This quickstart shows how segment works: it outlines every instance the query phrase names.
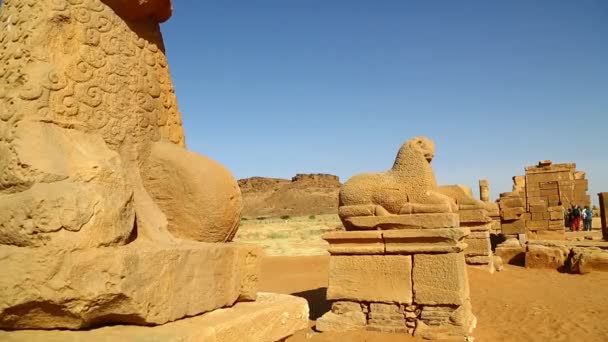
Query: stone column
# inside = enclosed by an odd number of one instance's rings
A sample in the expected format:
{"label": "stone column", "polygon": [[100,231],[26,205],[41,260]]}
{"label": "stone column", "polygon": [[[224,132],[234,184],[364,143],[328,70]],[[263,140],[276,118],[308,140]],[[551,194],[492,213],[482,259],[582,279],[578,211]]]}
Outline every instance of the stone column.
{"label": "stone column", "polygon": [[479,186],[480,196],[480,200],[484,202],[489,202],[490,200],[489,186],[489,182],[487,180],[483,179],[481,180],[479,180]]}

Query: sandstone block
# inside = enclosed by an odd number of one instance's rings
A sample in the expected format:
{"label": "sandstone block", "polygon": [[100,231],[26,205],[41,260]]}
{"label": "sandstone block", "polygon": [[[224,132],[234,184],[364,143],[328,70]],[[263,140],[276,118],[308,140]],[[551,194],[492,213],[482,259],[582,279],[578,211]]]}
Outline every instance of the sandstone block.
{"label": "sandstone block", "polygon": [[125,246],[68,251],[46,248],[38,249],[0,246],[0,268],[5,276],[0,277],[0,329],[79,329],[109,323],[121,323],[142,325],[161,324],[234,304],[237,299],[255,299],[260,263],[261,247],[244,245],[190,244],[163,247],[141,243],[133,243]]}
{"label": "sandstone block", "polygon": [[330,254],[334,255],[339,254],[384,254],[385,249],[381,231],[336,231],[324,234],[322,238],[327,241],[330,245],[328,250]]}
{"label": "sandstone block", "polygon": [[517,221],[507,222],[503,222],[501,223],[501,227],[502,233],[507,235],[514,234],[520,234],[525,232],[525,221],[523,220],[515,220]]}
{"label": "sandstone block", "polygon": [[478,255],[479,256],[486,256],[491,254],[491,246],[490,239],[466,239],[467,248],[465,250],[465,255],[472,256]]}
{"label": "sandstone block", "polygon": [[551,213],[550,211],[549,218],[551,220],[563,220],[563,215],[561,211],[552,211]]}
{"label": "sandstone block", "polygon": [[499,204],[500,209],[503,210],[506,208],[509,208],[524,207],[525,204],[523,199],[520,197],[514,197],[512,198],[506,197],[500,199]]}
{"label": "sandstone block", "polygon": [[483,265],[490,264],[492,261],[493,256],[486,255],[484,256],[465,256],[466,263],[470,265]]}
{"label": "sandstone block", "polygon": [[502,244],[497,246],[494,253],[501,258],[503,262],[507,264],[525,266],[525,254],[526,250],[525,246],[520,246],[518,242],[517,246],[503,246]]}
{"label": "sandstone block", "polygon": [[454,305],[462,305],[469,297],[469,288],[465,265],[464,253],[449,253],[447,254],[417,254],[413,256],[414,266],[412,274],[414,297],[414,302],[418,304],[439,305],[443,304]]}
{"label": "sandstone block", "polygon": [[470,231],[466,228],[448,228],[446,229],[398,230],[393,230],[383,231],[383,237],[385,244],[386,253],[409,253],[450,252],[457,252],[462,251],[465,247],[463,240]]}
{"label": "sandstone block", "polygon": [[490,232],[488,231],[474,231],[476,232],[472,232],[465,238],[468,239],[489,239],[490,237]]}
{"label": "sandstone block", "polygon": [[590,273],[595,271],[608,272],[608,251],[594,248],[573,248],[573,255],[571,265],[571,271],[577,273],[583,274]]}
{"label": "sandstone block", "polygon": [[460,223],[469,223],[476,222],[474,223],[481,222],[483,223],[487,222],[491,222],[492,220],[488,215],[486,209],[475,209],[471,210],[459,210]]}
{"label": "sandstone block", "polygon": [[367,322],[366,315],[361,312],[349,312],[342,314],[336,314],[330,311],[318,319],[317,318],[315,329],[322,332],[330,331],[339,332],[357,330],[365,329]]}
{"label": "sandstone block", "polygon": [[370,312],[373,313],[390,314],[403,315],[403,310],[401,310],[401,306],[396,304],[376,303],[370,303]]}
{"label": "sandstone block", "polygon": [[381,216],[367,216],[351,217],[343,220],[346,228],[352,230],[358,229],[361,230],[380,230],[403,229],[451,228],[459,226],[459,218],[458,214],[450,213],[441,213],[437,214],[415,214],[403,215]]}
{"label": "sandstone block", "polygon": [[348,256],[338,255],[330,257],[330,266],[329,283],[327,293],[327,300],[346,300],[362,302],[385,302],[412,303],[412,283],[411,278],[412,260],[410,255],[360,255]]}
{"label": "sandstone block", "polygon": [[308,324],[309,309],[306,300],[302,298],[283,294],[259,293],[256,302],[239,302],[232,307],[219,309],[200,315],[183,319],[158,326],[117,325],[81,331],[49,330],[0,331],[0,340],[9,342],[97,342],[120,341],[172,342],[195,341],[224,342],[259,341],[281,341],[299,330],[306,328]]}
{"label": "sandstone block", "polygon": [[563,267],[570,251],[568,247],[562,246],[552,246],[532,245],[528,245],[525,260],[525,264],[526,268],[546,268],[555,269]]}
{"label": "sandstone block", "polygon": [[549,224],[547,220],[543,220],[539,221],[529,220],[531,221],[526,221],[525,225],[527,230],[538,231],[544,230],[548,230],[549,226]]}
{"label": "sandstone block", "polygon": [[501,217],[504,220],[517,220],[517,219],[521,218],[521,216],[525,211],[523,207],[516,207],[514,208],[505,208],[500,211]]}
{"label": "sandstone block", "polygon": [[333,303],[332,302],[332,306],[331,311],[336,314],[344,314],[350,312],[363,312],[362,308],[360,303],[347,301],[337,301]]}

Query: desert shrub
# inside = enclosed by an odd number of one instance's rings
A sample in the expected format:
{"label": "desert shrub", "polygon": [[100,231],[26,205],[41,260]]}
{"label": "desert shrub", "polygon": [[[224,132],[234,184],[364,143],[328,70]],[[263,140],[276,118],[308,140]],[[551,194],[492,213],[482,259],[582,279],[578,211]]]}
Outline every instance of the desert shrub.
{"label": "desert shrub", "polygon": [[260,220],[264,220],[267,218],[265,217],[258,217],[255,219]]}
{"label": "desert shrub", "polygon": [[291,217],[288,215],[284,215],[280,217],[281,219],[286,220],[290,219]]}
{"label": "desert shrub", "polygon": [[246,221],[249,220],[245,217],[242,217],[241,220],[242,221]]}
{"label": "desert shrub", "polygon": [[311,215],[310,214],[309,219],[314,219],[317,217],[315,215]]}

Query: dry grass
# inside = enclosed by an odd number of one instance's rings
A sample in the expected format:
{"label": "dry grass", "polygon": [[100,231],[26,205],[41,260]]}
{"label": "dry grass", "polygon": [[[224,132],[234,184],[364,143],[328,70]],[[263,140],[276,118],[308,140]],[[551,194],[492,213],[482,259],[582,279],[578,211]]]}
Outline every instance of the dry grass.
{"label": "dry grass", "polygon": [[286,256],[328,255],[327,251],[328,243],[320,238],[324,233],[338,229],[342,229],[342,225],[337,215],[310,215],[312,216],[273,218],[265,218],[242,220],[241,225],[234,241],[257,244],[263,246],[266,255]]}

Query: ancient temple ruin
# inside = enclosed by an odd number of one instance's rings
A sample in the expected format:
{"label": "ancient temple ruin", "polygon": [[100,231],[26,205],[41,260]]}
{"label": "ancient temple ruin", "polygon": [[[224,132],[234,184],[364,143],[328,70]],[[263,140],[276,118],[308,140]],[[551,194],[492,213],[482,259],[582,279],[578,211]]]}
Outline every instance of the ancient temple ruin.
{"label": "ancient temple ruin", "polygon": [[398,152],[392,169],[381,173],[367,173],[354,176],[343,185],[340,192],[339,215],[346,230],[323,235],[330,245],[330,271],[327,299],[333,301],[330,311],[317,320],[317,329],[321,331],[339,331],[352,329],[404,333],[431,339],[450,338],[464,340],[470,335],[477,322],[471,308],[465,258],[465,239],[470,233],[469,227],[461,227],[456,200],[440,192],[430,163],[435,153],[434,143],[425,137],[416,137],[405,143]]}
{"label": "ancient temple ruin", "polygon": [[590,206],[590,197],[587,193],[588,187],[588,182],[585,178],[585,172],[576,170],[576,164],[572,163],[553,164],[550,160],[542,160],[537,165],[525,167],[525,176],[514,176],[513,181],[513,191],[501,194],[499,201],[502,229],[502,233],[508,237],[514,237],[520,234],[526,234],[526,239],[563,239],[565,230],[564,215],[564,210],[574,205],[585,206]]}
{"label": "ancient temple ruin", "polygon": [[[158,22],[168,19],[172,9],[170,0],[128,1],[106,0],[4,0],[0,12],[0,330],[0,339],[21,340],[85,340],[109,338],[95,330],[68,332],[110,325],[132,325],[127,334],[116,335],[125,341],[148,333],[143,326],[158,326],[157,331],[182,339],[241,340],[224,325],[221,329],[201,323],[186,329],[171,328],[183,319],[199,319],[203,313],[236,305],[232,317],[238,320],[240,303],[256,301],[262,311],[244,310],[252,322],[268,316],[271,308],[289,309],[293,314],[282,322],[270,323],[254,337],[280,339],[307,325],[307,305],[303,299],[269,295],[258,296],[257,287],[261,253],[260,247],[230,242],[239,226],[241,198],[237,183],[229,171],[215,161],[187,150]],[[65,330],[29,332],[22,329],[61,329]],[[111,336],[116,326],[103,331]]]}

